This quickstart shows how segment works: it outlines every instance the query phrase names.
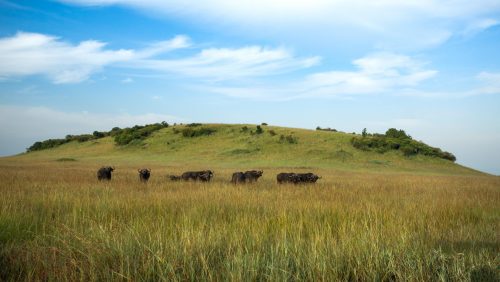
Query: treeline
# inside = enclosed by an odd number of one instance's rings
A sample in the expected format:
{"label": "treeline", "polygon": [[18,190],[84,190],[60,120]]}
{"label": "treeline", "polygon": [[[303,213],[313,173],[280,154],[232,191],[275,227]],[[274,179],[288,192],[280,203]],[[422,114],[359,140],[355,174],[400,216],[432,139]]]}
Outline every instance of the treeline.
{"label": "treeline", "polygon": [[73,141],[82,142],[99,139],[110,136],[114,138],[115,143],[118,145],[126,145],[135,140],[142,140],[153,134],[151,133],[170,126],[167,122],[162,122],[160,123],[150,124],[142,126],[138,125],[128,128],[123,128],[115,127],[109,131],[100,132],[95,130],[92,134],[72,135],[68,135],[63,139],[50,139],[42,141],[38,141],[28,148],[27,152],[37,151],[56,147]]}
{"label": "treeline", "polygon": [[406,156],[418,155],[417,154],[436,157],[452,161],[456,161],[456,157],[451,153],[443,151],[439,148],[432,147],[424,143],[415,140],[403,130],[399,130],[392,128],[387,130],[385,134],[370,134],[364,129],[361,136],[352,137],[351,142],[354,147],[361,150],[370,151],[375,151],[380,153],[384,153],[391,150],[399,150]]}

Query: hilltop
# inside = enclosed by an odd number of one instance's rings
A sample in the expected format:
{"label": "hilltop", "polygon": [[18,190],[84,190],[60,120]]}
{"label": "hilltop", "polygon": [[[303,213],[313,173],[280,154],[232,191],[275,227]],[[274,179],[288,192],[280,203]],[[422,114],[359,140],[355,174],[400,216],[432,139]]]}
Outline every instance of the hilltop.
{"label": "hilltop", "polygon": [[[339,132],[327,129],[313,130],[262,125],[236,124],[194,124],[170,126],[165,123],[125,129],[115,128],[109,132],[95,132],[91,134],[72,136],[68,135],[65,139],[55,139],[35,143],[27,152],[10,158],[20,160],[61,161],[72,161],[110,163],[151,163],[175,166],[179,165],[209,165],[217,167],[238,168],[259,167],[308,168],[333,168],[343,170],[391,171],[445,174],[475,174],[480,173],[445,158],[418,154],[409,154],[401,148],[396,150],[391,142],[384,142],[384,147],[372,150],[366,150],[375,143],[379,142],[382,135],[370,136],[365,139],[359,134]],[[446,156],[454,155],[435,148],[427,147]],[[413,140],[408,140],[418,145],[428,146]]]}

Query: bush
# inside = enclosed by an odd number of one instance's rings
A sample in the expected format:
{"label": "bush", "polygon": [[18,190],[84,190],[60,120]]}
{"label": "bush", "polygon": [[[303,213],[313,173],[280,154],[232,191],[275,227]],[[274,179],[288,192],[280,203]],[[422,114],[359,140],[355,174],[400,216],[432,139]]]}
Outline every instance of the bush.
{"label": "bush", "polygon": [[282,135],[280,135],[280,142],[283,143],[296,144],[298,143],[298,138],[292,135],[286,135],[288,136]]}
{"label": "bush", "polygon": [[125,145],[129,144],[133,141],[140,141],[148,137],[154,132],[164,128],[168,127],[168,123],[162,122],[164,123],[158,123],[141,126],[137,125],[131,128],[126,128],[121,130],[115,135],[114,140],[117,145]]}
{"label": "bush", "polygon": [[248,132],[249,128],[247,126],[243,126],[241,129],[241,132]]}
{"label": "bush", "polygon": [[186,127],[197,127],[203,125],[200,123],[189,123],[191,124],[187,124]]}
{"label": "bush", "polygon": [[182,135],[185,137],[192,137],[207,136],[212,134],[216,132],[216,130],[211,128],[202,128],[196,129],[188,128],[184,128],[182,131]]}
{"label": "bush", "polygon": [[384,153],[390,150],[399,150],[406,156],[411,156],[419,154],[421,155],[437,157],[452,161],[456,161],[456,157],[452,154],[448,152],[444,152],[438,148],[432,147],[422,142],[419,142],[414,140],[402,130],[392,128],[387,131],[385,135],[381,134],[374,134],[370,136],[366,135],[363,137],[353,137],[351,140],[351,144],[358,149],[368,151],[375,151],[380,153]]}
{"label": "bush", "polygon": [[264,132],[261,126],[259,125],[257,125],[256,130],[256,132],[254,133],[258,134],[262,134]]}
{"label": "bush", "polygon": [[268,124],[264,122],[260,124],[263,126],[267,126]]}
{"label": "bush", "polygon": [[107,136],[107,133],[104,132],[94,131],[92,135],[96,138],[102,138]]}
{"label": "bush", "polygon": [[277,135],[275,131],[273,130],[269,130],[268,133],[272,136],[273,136]]}
{"label": "bush", "polygon": [[53,148],[69,142],[67,139],[50,139],[43,141],[38,141],[36,142],[31,146],[26,150],[29,152],[47,149]]}
{"label": "bush", "polygon": [[385,136],[389,138],[394,138],[407,139],[411,139],[411,136],[407,135],[404,130],[398,130],[394,128],[391,128],[386,131]]}
{"label": "bush", "polygon": [[316,129],[318,131],[324,131],[339,132],[335,129],[332,129],[328,127],[329,128],[322,128],[319,126],[317,126]]}

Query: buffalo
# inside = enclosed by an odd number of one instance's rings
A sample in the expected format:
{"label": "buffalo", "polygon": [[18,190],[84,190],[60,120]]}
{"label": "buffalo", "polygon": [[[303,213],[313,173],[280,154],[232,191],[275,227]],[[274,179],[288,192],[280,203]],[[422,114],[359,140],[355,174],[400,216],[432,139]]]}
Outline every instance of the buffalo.
{"label": "buffalo", "polygon": [[262,176],[263,172],[264,171],[259,171],[253,170],[251,171],[241,172],[237,172],[233,173],[232,177],[231,182],[235,184],[237,183],[254,182],[258,180],[258,178]]}
{"label": "buffalo", "polygon": [[258,180],[258,178],[259,178],[263,175],[263,171],[259,171],[254,170],[250,171],[247,171],[244,173],[246,181],[250,182],[254,182]]}
{"label": "buffalo", "polygon": [[144,168],[142,169],[138,169],[139,176],[139,180],[144,183],[148,181],[150,177],[151,173],[151,169],[148,169]]}
{"label": "buffalo", "polygon": [[315,183],[318,179],[322,178],[312,173],[281,173],[277,175],[277,181],[279,184],[284,183],[291,183],[295,184],[302,183]]}
{"label": "buffalo", "polygon": [[186,181],[191,180],[198,181],[209,182],[213,176],[213,172],[210,170],[207,170],[203,171],[192,171],[184,172],[181,176],[182,179]]}
{"label": "buffalo", "polygon": [[109,167],[101,167],[97,172],[97,177],[99,181],[105,180],[110,181],[112,176],[112,171],[114,171],[114,167],[113,167],[107,166]]}
{"label": "buffalo", "polygon": [[178,181],[182,179],[182,178],[181,176],[171,175],[170,174],[169,179],[173,181]]}
{"label": "buffalo", "polygon": [[244,183],[246,181],[245,174],[246,173],[240,172],[237,172],[233,173],[231,181],[233,184],[240,183]]}
{"label": "buffalo", "polygon": [[297,174],[298,179],[299,177],[299,182],[311,183],[315,183],[317,180],[321,178],[321,177],[312,173],[300,173],[302,174]]}

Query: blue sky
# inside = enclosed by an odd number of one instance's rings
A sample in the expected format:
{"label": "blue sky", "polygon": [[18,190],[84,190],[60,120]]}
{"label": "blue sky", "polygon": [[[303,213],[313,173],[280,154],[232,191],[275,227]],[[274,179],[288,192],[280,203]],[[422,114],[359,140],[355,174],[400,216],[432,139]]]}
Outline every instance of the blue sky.
{"label": "blue sky", "polygon": [[0,0],[0,156],[22,152],[35,141],[98,130],[162,121],[175,122],[267,123],[275,125],[308,128],[329,127],[348,132],[359,132],[366,127],[369,132],[383,132],[389,127],[403,128],[416,139],[454,153],[459,163],[495,174],[500,173],[500,1],[435,0],[409,1],[312,0],[308,1],[220,0],[181,1],[175,0],[98,0],[12,1]]}

